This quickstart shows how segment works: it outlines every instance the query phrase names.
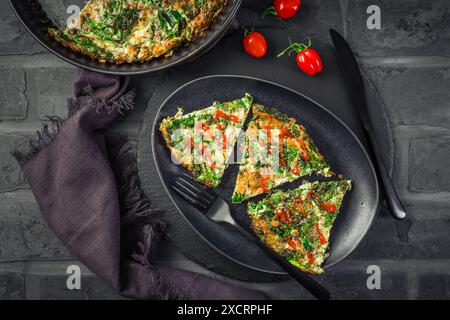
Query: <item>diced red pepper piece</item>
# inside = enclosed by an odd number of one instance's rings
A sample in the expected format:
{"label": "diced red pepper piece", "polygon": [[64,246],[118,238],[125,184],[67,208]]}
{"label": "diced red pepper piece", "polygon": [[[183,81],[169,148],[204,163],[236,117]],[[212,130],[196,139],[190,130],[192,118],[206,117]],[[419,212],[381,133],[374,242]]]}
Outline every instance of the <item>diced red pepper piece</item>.
{"label": "diced red pepper piece", "polygon": [[315,224],[315,228],[317,233],[318,234],[320,243],[323,245],[327,243],[327,241],[323,234],[322,233],[319,226],[317,225],[319,224]]}
{"label": "diced red pepper piece", "polygon": [[229,115],[220,110],[216,110],[215,117],[216,121],[220,120],[219,119],[219,118],[223,118],[231,121],[235,123],[237,123],[239,122],[239,118],[237,116],[230,114],[232,115]]}

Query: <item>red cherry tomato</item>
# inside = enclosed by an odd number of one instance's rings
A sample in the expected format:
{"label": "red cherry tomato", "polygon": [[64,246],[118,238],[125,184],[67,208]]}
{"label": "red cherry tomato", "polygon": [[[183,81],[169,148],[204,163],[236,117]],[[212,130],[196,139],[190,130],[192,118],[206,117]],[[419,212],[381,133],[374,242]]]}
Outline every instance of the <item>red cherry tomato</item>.
{"label": "red cherry tomato", "polygon": [[323,68],[322,61],[320,57],[320,56],[316,50],[309,48],[307,48],[297,54],[296,59],[298,65],[301,70],[305,73],[311,76],[315,75],[317,73],[322,72]]}
{"label": "red cherry tomato", "polygon": [[252,32],[250,33],[244,37],[243,41],[243,45],[246,52],[251,56],[256,58],[260,58],[264,56],[267,52],[267,42],[265,38],[261,33],[257,32]]}
{"label": "red cherry tomato", "polygon": [[323,66],[322,61],[318,52],[311,48],[311,42],[309,39],[308,44],[298,43],[291,43],[289,47],[279,54],[278,58],[287,53],[289,54],[293,51],[297,53],[296,60],[299,68],[305,73],[311,76],[323,71]]}
{"label": "red cherry tomato", "polygon": [[295,16],[298,11],[300,8],[301,4],[301,0],[274,0],[273,5],[277,14],[277,16],[283,19],[289,19]]}

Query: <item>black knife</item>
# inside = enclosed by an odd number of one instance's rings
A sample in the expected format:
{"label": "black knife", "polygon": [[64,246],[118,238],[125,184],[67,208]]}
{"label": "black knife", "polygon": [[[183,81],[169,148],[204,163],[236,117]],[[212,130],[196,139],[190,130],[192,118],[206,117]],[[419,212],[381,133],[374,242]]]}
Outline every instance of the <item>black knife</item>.
{"label": "black knife", "polygon": [[364,83],[354,54],[346,40],[336,31],[331,28],[330,33],[339,65],[346,82],[354,107],[358,114],[365,130],[376,161],[377,171],[384,187],[386,201],[392,215],[395,219],[403,219],[407,216],[405,210],[399,199],[392,182],[389,176],[384,162],[381,156],[380,149],[376,140],[369,116],[365,93]]}

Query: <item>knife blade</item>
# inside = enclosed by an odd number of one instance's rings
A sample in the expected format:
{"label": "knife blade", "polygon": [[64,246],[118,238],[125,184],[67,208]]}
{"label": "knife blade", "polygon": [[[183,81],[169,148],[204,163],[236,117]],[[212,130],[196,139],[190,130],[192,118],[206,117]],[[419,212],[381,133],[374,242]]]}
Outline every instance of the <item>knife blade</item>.
{"label": "knife blade", "polygon": [[336,55],[339,66],[344,78],[354,107],[361,121],[369,142],[373,154],[376,160],[375,163],[377,168],[377,172],[383,184],[386,202],[393,217],[400,220],[406,218],[406,212],[403,205],[399,199],[392,182],[387,171],[384,161],[381,156],[381,152],[373,130],[369,115],[365,92],[364,82],[355,56],[350,46],[344,38],[336,31],[331,28],[330,33],[335,50]]}

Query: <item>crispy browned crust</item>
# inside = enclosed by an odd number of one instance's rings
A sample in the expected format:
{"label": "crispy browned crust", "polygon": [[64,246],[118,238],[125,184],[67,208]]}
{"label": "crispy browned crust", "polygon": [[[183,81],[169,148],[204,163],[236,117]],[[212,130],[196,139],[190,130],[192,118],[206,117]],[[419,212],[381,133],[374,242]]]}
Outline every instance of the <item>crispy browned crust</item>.
{"label": "crispy browned crust", "polygon": [[[113,61],[107,61],[103,59],[102,59],[88,51],[83,49],[75,43],[70,41],[67,41],[61,38],[60,35],[61,31],[57,29],[53,28],[49,28],[48,31],[49,33],[53,38],[64,46],[68,48],[77,53],[80,53],[89,56],[91,59],[96,60],[101,63],[111,62]],[[115,62],[118,64],[124,63],[122,62]]]}

